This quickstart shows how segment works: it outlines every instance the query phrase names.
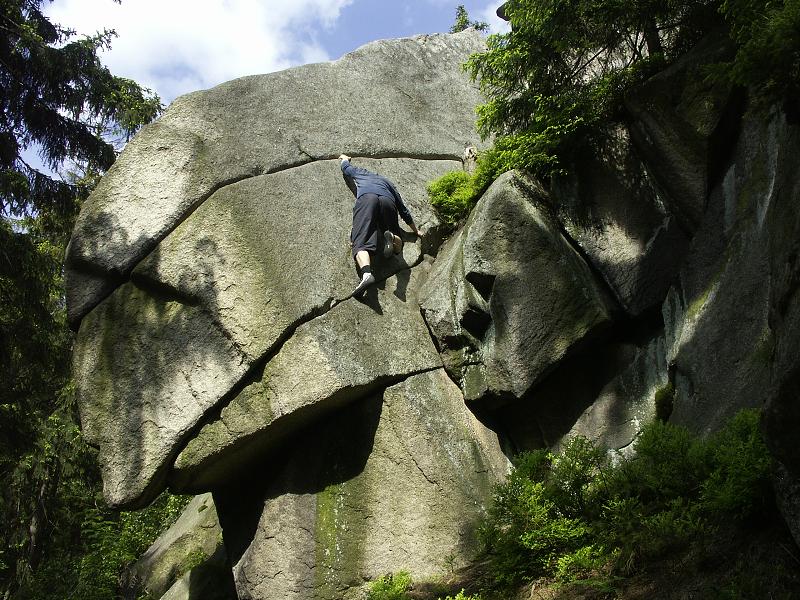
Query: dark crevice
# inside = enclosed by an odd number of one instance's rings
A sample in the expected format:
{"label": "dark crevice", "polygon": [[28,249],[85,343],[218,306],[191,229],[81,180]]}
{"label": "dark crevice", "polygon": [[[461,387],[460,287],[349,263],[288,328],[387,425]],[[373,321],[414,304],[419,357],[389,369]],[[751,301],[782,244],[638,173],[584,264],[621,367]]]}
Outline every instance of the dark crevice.
{"label": "dark crevice", "polygon": [[729,99],[721,116],[714,130],[709,137],[707,155],[708,174],[706,203],[706,207],[711,192],[722,180],[729,166],[733,161],[741,131],[743,123],[743,118],[747,105],[747,94],[745,89],[737,86],[732,89]]}
{"label": "dark crevice", "polygon": [[466,331],[479,340],[483,340],[492,322],[491,315],[486,312],[469,304],[460,320],[460,324]]}
{"label": "dark crevice", "polygon": [[675,382],[676,384],[677,366],[673,364],[668,366],[667,373],[667,384],[656,391],[654,400],[656,413],[656,419],[666,423],[669,419],[673,411],[676,389]]}
{"label": "dark crevice", "polygon": [[494,284],[496,276],[495,274],[486,273],[482,273],[474,271],[470,271],[465,275],[465,279],[470,283],[483,300],[487,302],[489,301]]}
{"label": "dark crevice", "polygon": [[[174,480],[181,492],[198,493],[220,485],[224,485],[247,476],[254,464],[262,462],[280,451],[287,441],[295,437],[304,429],[320,422],[322,418],[344,407],[370,396],[381,394],[385,389],[403,382],[412,377],[439,370],[442,366],[435,366],[398,375],[379,377],[367,384],[342,388],[323,401],[311,403],[279,416],[262,428],[237,438],[219,452],[208,456],[198,465],[192,466],[188,475],[181,473]],[[208,421],[194,430],[196,435]],[[214,420],[222,420],[221,411]]]}

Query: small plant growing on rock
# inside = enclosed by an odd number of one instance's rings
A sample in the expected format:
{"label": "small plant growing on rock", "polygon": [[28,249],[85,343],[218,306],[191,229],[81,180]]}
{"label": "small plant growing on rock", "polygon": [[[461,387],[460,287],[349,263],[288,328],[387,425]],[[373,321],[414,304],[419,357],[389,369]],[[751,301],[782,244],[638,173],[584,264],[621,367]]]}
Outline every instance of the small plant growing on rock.
{"label": "small plant growing on rock", "polygon": [[465,595],[465,591],[462,589],[456,596],[452,596],[448,595],[448,596],[444,598],[440,598],[439,600],[481,600],[481,597],[478,595]]}
{"label": "small plant growing on rock", "polygon": [[370,584],[367,598],[370,600],[409,600],[408,592],[411,586],[412,579],[409,573],[405,571],[400,571],[393,574],[390,573],[378,578]]}

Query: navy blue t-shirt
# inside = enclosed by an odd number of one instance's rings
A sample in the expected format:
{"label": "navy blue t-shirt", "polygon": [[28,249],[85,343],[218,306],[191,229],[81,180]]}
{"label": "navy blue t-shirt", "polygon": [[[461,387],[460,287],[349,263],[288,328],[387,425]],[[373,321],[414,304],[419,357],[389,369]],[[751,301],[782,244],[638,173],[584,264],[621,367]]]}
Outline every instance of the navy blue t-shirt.
{"label": "navy blue t-shirt", "polygon": [[413,222],[413,218],[402,200],[401,196],[394,186],[391,181],[384,177],[361,167],[354,167],[347,159],[341,162],[341,168],[343,173],[354,181],[357,189],[356,196],[358,198],[367,193],[371,193],[393,199],[396,207],[399,214],[406,224],[411,225]]}

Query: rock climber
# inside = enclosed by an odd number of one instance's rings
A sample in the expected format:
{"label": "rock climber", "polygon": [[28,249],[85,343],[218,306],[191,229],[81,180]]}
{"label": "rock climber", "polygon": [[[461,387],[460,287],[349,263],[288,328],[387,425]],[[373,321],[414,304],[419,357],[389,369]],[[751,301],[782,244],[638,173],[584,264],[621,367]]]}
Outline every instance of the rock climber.
{"label": "rock climber", "polygon": [[353,212],[351,236],[352,253],[361,279],[353,293],[354,297],[362,294],[366,288],[375,282],[375,278],[371,271],[371,256],[378,250],[379,238],[382,246],[383,255],[387,257],[402,252],[403,244],[398,219],[398,214],[418,237],[420,233],[401,197],[392,182],[382,176],[363,168],[351,165],[349,156],[340,154],[341,169],[348,185],[356,196]]}

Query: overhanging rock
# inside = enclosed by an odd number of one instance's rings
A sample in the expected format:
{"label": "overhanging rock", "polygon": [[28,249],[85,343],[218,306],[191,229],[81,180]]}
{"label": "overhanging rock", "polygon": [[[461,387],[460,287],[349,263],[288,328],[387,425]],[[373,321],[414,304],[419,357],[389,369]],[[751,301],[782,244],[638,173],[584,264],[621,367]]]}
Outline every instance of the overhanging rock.
{"label": "overhanging rock", "polygon": [[173,486],[182,489],[212,489],[228,483],[258,458],[262,461],[290,436],[320,417],[411,375],[441,367],[441,362],[419,312],[415,294],[418,280],[425,275],[427,264],[398,274],[367,293],[364,303],[351,300],[341,303],[325,314],[299,327],[259,375],[223,408],[219,417],[203,427],[178,458],[172,480]]}

